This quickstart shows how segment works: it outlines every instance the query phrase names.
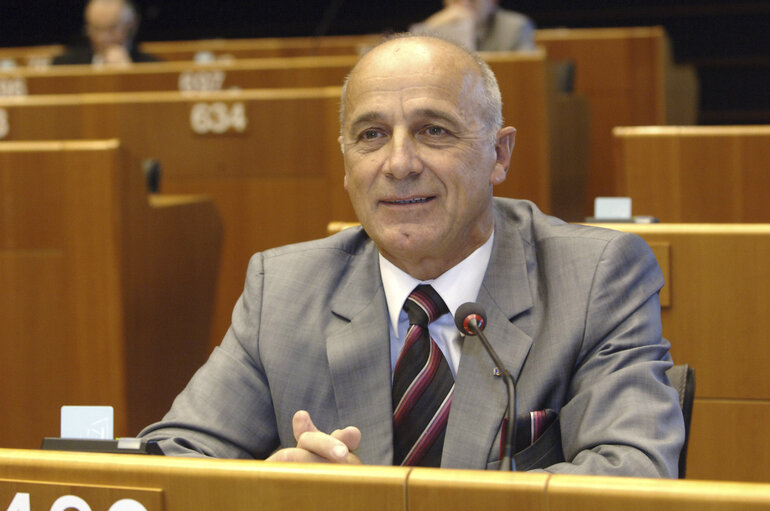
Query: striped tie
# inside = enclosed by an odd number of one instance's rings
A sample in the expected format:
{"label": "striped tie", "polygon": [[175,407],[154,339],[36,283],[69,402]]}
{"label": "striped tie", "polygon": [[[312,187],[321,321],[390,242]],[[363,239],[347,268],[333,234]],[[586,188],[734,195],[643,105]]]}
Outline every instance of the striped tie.
{"label": "striped tie", "polygon": [[446,359],[428,332],[428,324],[448,311],[444,302],[430,285],[419,285],[407,298],[404,308],[408,315],[410,325],[395,367],[393,387],[394,429],[394,464],[413,466],[440,466],[445,430],[452,399],[454,380]]}

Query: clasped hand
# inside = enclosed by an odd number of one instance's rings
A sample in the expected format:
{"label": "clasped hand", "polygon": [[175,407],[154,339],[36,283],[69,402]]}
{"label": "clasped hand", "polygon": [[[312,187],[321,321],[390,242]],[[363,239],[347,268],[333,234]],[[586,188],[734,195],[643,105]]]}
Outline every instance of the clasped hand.
{"label": "clasped hand", "polygon": [[272,454],[266,461],[297,462],[304,462],[308,463],[322,462],[356,464],[361,464],[360,460],[353,452],[359,445],[361,438],[361,433],[358,428],[350,426],[340,430],[336,430],[329,434],[319,431],[313,423],[307,411],[301,410],[296,412],[292,419],[293,433],[297,443],[297,447],[280,449]]}

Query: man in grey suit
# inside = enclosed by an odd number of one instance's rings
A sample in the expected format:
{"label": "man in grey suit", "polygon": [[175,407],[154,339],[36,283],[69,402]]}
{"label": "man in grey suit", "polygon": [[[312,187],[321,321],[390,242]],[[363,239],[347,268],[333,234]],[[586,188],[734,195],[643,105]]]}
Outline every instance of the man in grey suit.
{"label": "man in grey suit", "polygon": [[469,49],[480,51],[519,51],[535,49],[535,24],[530,18],[518,12],[499,8],[499,0],[444,0],[442,9],[433,14],[422,22],[409,27],[410,31],[419,34],[433,34],[455,42]]}
{"label": "man in grey suit", "polygon": [[391,39],[366,54],[353,69],[343,90],[340,140],[345,162],[345,185],[362,226],[324,239],[274,249],[252,256],[243,293],[235,307],[232,325],[223,341],[175,401],[167,416],[141,433],[147,439],[158,440],[165,454],[277,460],[391,464],[394,460],[394,406],[391,388],[400,363],[399,353],[412,328],[402,306],[416,285],[430,284],[450,310],[428,326],[430,341],[436,344],[454,379],[448,416],[441,432],[440,467],[485,469],[498,467],[507,393],[488,354],[474,337],[464,338],[453,325],[452,313],[464,302],[477,301],[488,311],[486,334],[517,384],[516,468],[524,470],[675,478],[685,430],[676,392],[664,374],[671,365],[668,342],[661,338],[658,292],[664,281],[649,247],[638,237],[619,232],[567,224],[540,212],[531,202],[492,198],[492,189],[506,178],[516,130],[502,125],[500,94],[493,74],[480,58],[448,42],[433,38],[409,36]]}

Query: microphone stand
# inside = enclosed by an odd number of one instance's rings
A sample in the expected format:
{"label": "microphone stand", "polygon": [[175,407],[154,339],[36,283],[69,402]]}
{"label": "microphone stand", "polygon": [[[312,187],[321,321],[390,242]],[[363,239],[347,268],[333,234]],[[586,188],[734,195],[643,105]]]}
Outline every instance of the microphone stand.
{"label": "microphone stand", "polygon": [[502,362],[499,358],[481,329],[480,328],[476,319],[472,319],[468,322],[468,326],[481,341],[496,365],[496,368],[506,385],[508,400],[507,412],[508,414],[504,435],[503,454],[499,470],[504,471],[515,471],[515,462],[513,456],[513,440],[515,437],[516,426],[515,422],[516,414],[516,409],[515,386],[513,377],[507,370]]}

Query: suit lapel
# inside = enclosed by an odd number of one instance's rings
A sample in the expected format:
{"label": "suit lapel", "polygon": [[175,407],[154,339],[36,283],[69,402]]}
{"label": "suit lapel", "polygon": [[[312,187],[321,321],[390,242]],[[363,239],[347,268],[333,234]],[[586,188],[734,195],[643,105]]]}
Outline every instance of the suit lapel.
{"label": "suit lapel", "polygon": [[[512,221],[503,222],[496,216],[494,245],[490,261],[477,301],[485,308],[487,315],[486,335],[497,353],[512,375],[517,379],[532,344],[526,312],[533,306],[527,269],[528,263],[526,242]],[[468,336],[463,343],[462,353],[456,377],[456,385],[448,424],[442,461],[444,467],[486,468],[488,455],[497,434],[504,414],[507,398],[504,381],[493,374],[494,364],[479,340]]]}
{"label": "suit lapel", "polygon": [[335,328],[327,337],[327,354],[340,424],[357,426],[362,431],[362,443],[356,452],[363,462],[369,464],[392,464],[392,416],[390,350],[386,300],[382,286],[376,249],[370,241],[364,250],[351,258],[350,267],[346,280],[332,300],[332,312],[337,318]]}

